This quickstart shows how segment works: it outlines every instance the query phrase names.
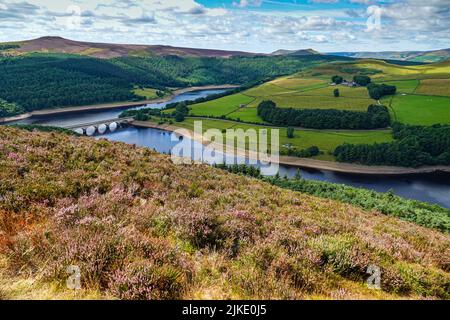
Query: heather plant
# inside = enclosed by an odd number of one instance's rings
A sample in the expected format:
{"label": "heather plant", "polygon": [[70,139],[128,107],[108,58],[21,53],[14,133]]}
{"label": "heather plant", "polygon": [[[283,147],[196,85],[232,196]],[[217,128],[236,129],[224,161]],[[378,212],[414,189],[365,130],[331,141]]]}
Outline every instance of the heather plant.
{"label": "heather plant", "polygon": [[[125,299],[223,299],[380,298],[449,298],[449,284],[450,239],[448,234],[380,213],[376,204],[380,200],[373,194],[370,206],[359,204],[369,212],[341,202],[318,198],[304,193],[283,189],[266,182],[239,174],[243,167],[230,168],[229,172],[203,165],[174,165],[168,157],[149,150],[123,144],[55,133],[31,132],[1,127],[0,135],[0,280],[32,279],[39,284],[58,283],[60,292],[66,292],[67,266],[80,267],[82,289],[98,292],[105,297]],[[381,291],[373,292],[366,287],[367,267],[373,264],[379,266],[382,273]],[[299,180],[299,191],[314,194],[318,190]],[[291,180],[277,179],[277,184],[286,188],[291,186]],[[2,295],[6,298],[18,295],[2,287]],[[258,170],[243,170],[252,177],[260,177]],[[344,201],[352,192],[345,189],[338,200]],[[329,193],[341,190],[333,187],[325,197],[333,198]]]}
{"label": "heather plant", "polygon": [[145,261],[129,264],[122,270],[118,270],[111,276],[111,280],[109,288],[111,294],[121,299],[130,300],[152,300],[175,299],[180,299],[186,288],[188,283],[184,272],[169,266],[158,266]]}
{"label": "heather plant", "polygon": [[352,277],[356,276],[361,278],[365,275],[370,262],[368,254],[360,250],[356,246],[357,242],[355,238],[349,235],[329,236],[328,235],[316,238],[311,241],[311,246],[319,252],[321,257],[321,265],[329,267],[336,273],[346,277]]}

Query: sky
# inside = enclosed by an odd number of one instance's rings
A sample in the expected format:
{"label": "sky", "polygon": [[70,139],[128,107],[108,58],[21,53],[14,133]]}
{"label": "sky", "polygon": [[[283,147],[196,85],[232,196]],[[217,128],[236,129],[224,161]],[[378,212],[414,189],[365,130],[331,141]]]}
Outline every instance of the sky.
{"label": "sky", "polygon": [[160,44],[186,47],[209,48],[267,53],[280,49],[294,50],[312,48],[321,52],[356,51],[392,51],[427,50],[450,48],[450,0],[170,0],[0,0],[0,42],[25,40],[46,36],[58,36],[81,41],[141,44]]}

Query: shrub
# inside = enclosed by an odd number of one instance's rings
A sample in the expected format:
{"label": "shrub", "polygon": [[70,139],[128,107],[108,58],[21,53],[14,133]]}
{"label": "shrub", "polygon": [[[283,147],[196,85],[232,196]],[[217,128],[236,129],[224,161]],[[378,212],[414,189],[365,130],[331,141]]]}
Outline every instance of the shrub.
{"label": "shrub", "polygon": [[294,132],[295,132],[294,128],[290,127],[287,129],[287,137],[291,139],[294,138]]}
{"label": "shrub", "polygon": [[393,95],[395,94],[397,90],[396,86],[394,86],[382,84],[381,85],[373,83],[370,83],[367,87],[367,88],[369,92],[369,96],[373,99],[378,100],[387,95]]}
{"label": "shrub", "polygon": [[362,86],[367,86],[370,82],[371,84],[371,78],[367,76],[363,75],[356,75],[358,76],[354,76],[353,81],[359,85]]}
{"label": "shrub", "polygon": [[320,252],[321,256],[321,264],[331,267],[334,272],[347,277],[353,277],[351,276],[361,277],[366,274],[368,263],[365,258],[366,255],[362,252],[357,250],[356,245],[357,242],[355,238],[349,235],[339,235],[337,236],[322,236],[311,241],[311,246]]}
{"label": "shrub", "polygon": [[175,121],[178,122],[183,122],[185,120],[185,116],[184,114],[179,112],[175,112],[174,117],[175,117]]}
{"label": "shrub", "polygon": [[115,272],[111,277],[109,288],[110,293],[117,298],[124,300],[171,300],[180,299],[188,284],[187,277],[184,271],[180,270],[171,266],[159,266],[147,261],[142,261],[125,266],[124,268]]}
{"label": "shrub", "polygon": [[333,79],[331,79],[333,83],[340,84],[344,81],[343,77],[336,75],[331,78]]}

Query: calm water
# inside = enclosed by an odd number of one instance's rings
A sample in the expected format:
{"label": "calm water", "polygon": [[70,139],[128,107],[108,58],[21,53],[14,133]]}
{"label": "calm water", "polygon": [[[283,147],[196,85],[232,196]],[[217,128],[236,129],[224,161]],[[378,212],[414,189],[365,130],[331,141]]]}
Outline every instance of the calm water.
{"label": "calm water", "polygon": [[[373,176],[335,173],[327,171],[311,170],[302,169],[303,178],[339,183],[384,192],[391,190],[396,194],[404,197],[441,205],[450,209],[450,174],[439,173],[422,175],[396,176]],[[100,137],[154,149],[162,153],[168,153],[178,141],[172,141],[171,133],[160,130],[135,127],[120,130],[113,133],[108,133]],[[123,110],[115,109],[116,110],[96,111],[52,116],[28,119],[18,122],[59,126],[68,126],[116,118]],[[166,103],[147,105],[156,108],[160,108],[171,102],[192,100],[212,94],[222,92],[224,90],[208,90],[188,93],[181,95]],[[291,177],[295,175],[297,168],[282,166],[280,172],[282,176],[286,174]],[[203,148],[202,144],[194,143],[194,148]]]}
{"label": "calm water", "polygon": [[10,124],[32,124],[67,127],[68,126],[74,126],[80,124],[90,123],[104,120],[108,120],[116,118],[126,109],[138,109],[151,107],[152,108],[161,108],[170,103],[178,102],[182,101],[193,100],[213,94],[224,92],[224,90],[202,90],[204,91],[199,91],[182,94],[165,103],[149,104],[144,106],[131,108],[119,108],[108,110],[102,110],[72,113],[48,116],[36,117],[31,118],[15,122]]}

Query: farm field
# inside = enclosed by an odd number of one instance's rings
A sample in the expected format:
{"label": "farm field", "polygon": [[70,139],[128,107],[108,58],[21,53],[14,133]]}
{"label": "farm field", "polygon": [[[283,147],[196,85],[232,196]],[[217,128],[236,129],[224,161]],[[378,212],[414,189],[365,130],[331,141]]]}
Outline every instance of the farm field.
{"label": "farm field", "polygon": [[248,107],[242,108],[228,115],[228,118],[235,119],[239,121],[264,124],[265,122],[257,115],[257,111],[256,106],[263,100],[257,99],[259,100],[255,101],[256,103],[255,107]]}
{"label": "farm field", "polygon": [[445,96],[449,96],[450,98],[450,79],[428,79],[424,80],[421,80],[420,83],[419,87],[417,88],[416,93],[421,94],[432,95]]}
{"label": "farm field", "polygon": [[418,79],[414,79],[412,80],[408,80],[390,81],[386,81],[382,82],[383,84],[396,86],[397,88],[397,93],[406,93],[410,94],[415,92],[421,82],[422,81],[416,80]]}
{"label": "farm field", "polygon": [[329,86],[329,81],[325,81],[321,79],[307,78],[300,78],[299,75],[295,75],[290,77],[279,78],[261,85],[257,87],[249,89],[245,93],[246,95],[256,97],[264,97],[271,96],[288,94],[292,93],[305,92]]}
{"label": "farm field", "polygon": [[396,95],[391,101],[391,109],[394,120],[402,123],[414,125],[424,125],[426,126],[436,124],[450,124],[450,98],[445,97],[421,95]]}
{"label": "farm field", "polygon": [[[204,122],[204,129],[215,128],[222,130],[230,128],[245,128],[264,127],[264,122],[257,114],[257,107],[263,100],[272,100],[281,108],[294,108],[335,109],[365,112],[369,105],[378,103],[369,96],[367,87],[348,87],[344,85],[332,86],[329,81],[332,75],[340,74],[348,81],[356,74],[366,74],[372,78],[373,82],[397,86],[397,95],[382,97],[380,103],[390,107],[392,120],[406,124],[427,126],[439,123],[450,124],[450,97],[444,97],[450,94],[449,90],[450,78],[441,78],[445,74],[447,63],[442,63],[430,65],[408,66],[393,65],[382,61],[370,60],[364,60],[354,63],[332,63],[318,67],[310,71],[276,79],[240,93],[215,100],[190,106],[190,114],[197,116],[226,117],[227,120],[209,119]],[[289,144],[299,150],[316,145],[323,152],[316,159],[335,161],[331,154],[337,146],[344,144],[373,144],[393,141],[391,130],[369,131],[340,131],[296,129],[293,139],[287,139],[287,128],[281,128],[280,149],[286,151]],[[194,119],[188,118],[179,125],[192,129]],[[338,98],[334,97],[334,89],[339,89],[340,94]]]}
{"label": "farm field", "polygon": [[345,78],[356,74],[367,75],[369,76],[377,82],[386,81],[411,80],[437,78],[448,78],[450,71],[450,62],[448,61],[432,64],[408,66],[396,65],[380,60],[366,59],[353,62],[345,62],[331,63],[314,68],[305,74],[306,77],[312,76],[327,79],[334,75],[339,75]]}
{"label": "farm field", "polygon": [[[351,88],[343,85],[333,86],[329,84],[331,76],[339,74],[349,81],[356,74],[363,74],[370,75],[374,82],[397,86],[397,95],[393,97],[384,97],[380,103],[391,107],[393,120],[408,124],[423,125],[431,125],[437,123],[442,123],[446,124],[450,122],[449,101],[445,96],[450,96],[450,80],[447,72],[447,78],[441,78],[448,70],[449,62],[414,66],[407,66],[395,65],[376,60],[361,60],[357,62],[343,63],[331,63],[317,67],[307,72],[295,74],[291,76],[282,77],[235,95],[192,106],[191,114],[198,116],[225,116],[230,119],[246,122],[259,123],[264,123],[257,115],[257,107],[263,100],[273,100],[280,108],[293,108],[336,109],[366,112],[368,106],[377,102],[369,97],[367,89],[363,87]],[[333,93],[334,89],[339,89],[340,97],[336,98]],[[410,94],[422,94],[412,96]]]}
{"label": "farm field", "polygon": [[236,94],[228,96],[215,100],[202,103],[191,106],[191,114],[195,114],[197,116],[220,116],[229,114],[239,109],[241,105],[245,105],[253,101],[255,99],[242,94]]}
{"label": "farm field", "polygon": [[349,98],[341,97],[337,98],[330,96],[291,94],[293,95],[287,95],[270,97],[270,100],[274,101],[279,107],[284,108],[314,109],[334,109],[358,111],[367,111],[368,106],[377,102],[375,100],[363,98]]}
{"label": "farm field", "polygon": [[[215,117],[226,116],[231,119],[257,123],[264,123],[257,115],[257,106],[264,100],[271,100],[277,103],[281,107],[292,108],[337,109],[359,111],[366,111],[368,106],[377,102],[370,98],[366,88],[350,88],[342,85],[338,86],[330,86],[329,83],[321,79],[314,79],[310,78],[304,79],[297,76],[277,79],[241,93],[225,97],[215,100],[190,106],[190,114],[197,116],[213,116]],[[334,97],[333,92],[337,87],[342,95],[338,98]],[[241,104],[245,107],[240,108]]]}
{"label": "farm field", "polygon": [[[287,150],[286,145],[290,144],[299,150],[313,146],[317,146],[324,153],[314,158],[333,162],[334,158],[331,154],[337,146],[346,143],[355,144],[388,142],[393,140],[392,135],[390,130],[365,131],[356,131],[344,130],[340,131],[322,130],[301,130],[295,129],[294,138],[287,138],[287,128],[280,128],[280,150]],[[184,121],[175,125],[190,130],[194,130],[194,121],[202,121],[203,132],[209,129],[217,129],[221,130],[232,129],[241,129],[245,130],[252,129],[259,130],[264,129],[268,129],[268,135],[270,138],[270,130],[274,127],[246,124],[224,120],[208,119],[202,119],[188,118]]]}

